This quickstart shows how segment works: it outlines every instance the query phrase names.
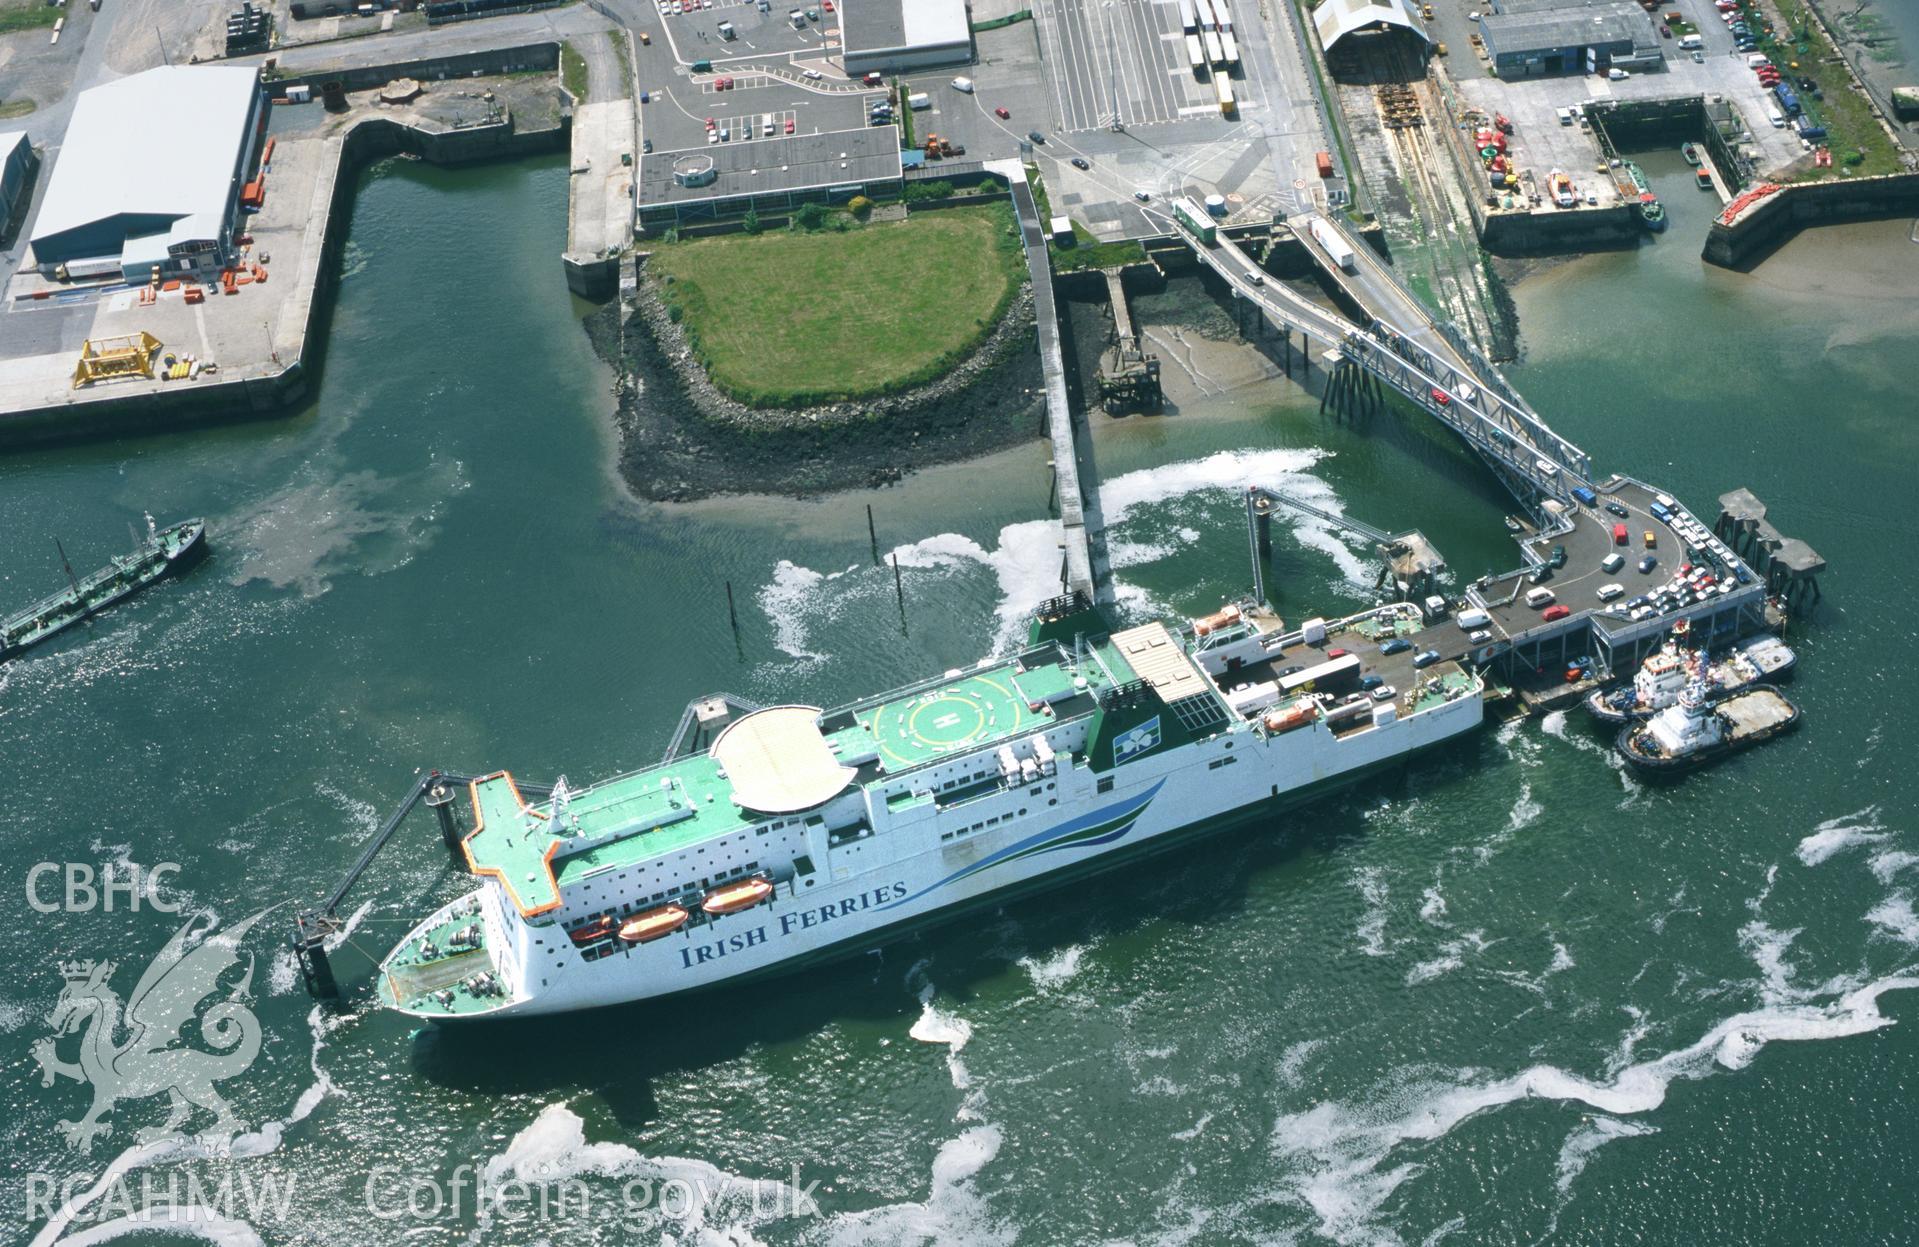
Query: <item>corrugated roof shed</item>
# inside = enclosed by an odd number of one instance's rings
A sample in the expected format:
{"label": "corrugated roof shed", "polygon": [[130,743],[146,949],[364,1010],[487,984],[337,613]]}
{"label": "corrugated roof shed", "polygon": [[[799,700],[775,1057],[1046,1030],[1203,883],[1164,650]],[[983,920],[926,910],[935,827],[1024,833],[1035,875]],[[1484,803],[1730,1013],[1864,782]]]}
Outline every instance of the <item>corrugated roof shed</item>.
{"label": "corrugated roof shed", "polygon": [[89,89],[78,96],[31,235],[35,246],[118,217],[147,222],[132,232],[148,233],[154,218],[168,220],[199,213],[226,214],[234,174],[258,92],[259,70],[249,67],[173,66],[156,68]]}
{"label": "corrugated roof shed", "polygon": [[1487,41],[1497,54],[1516,55],[1526,51],[1596,45],[1603,46],[1620,44],[1639,45],[1652,39],[1651,21],[1646,12],[1633,3],[1615,2],[1563,8],[1486,15],[1480,20]]}
{"label": "corrugated roof shed", "polygon": [[1324,0],[1313,12],[1312,17],[1323,48],[1330,50],[1340,38],[1355,31],[1376,26],[1382,23],[1403,27],[1416,33],[1422,39],[1428,38],[1423,26],[1414,16],[1404,0]]}

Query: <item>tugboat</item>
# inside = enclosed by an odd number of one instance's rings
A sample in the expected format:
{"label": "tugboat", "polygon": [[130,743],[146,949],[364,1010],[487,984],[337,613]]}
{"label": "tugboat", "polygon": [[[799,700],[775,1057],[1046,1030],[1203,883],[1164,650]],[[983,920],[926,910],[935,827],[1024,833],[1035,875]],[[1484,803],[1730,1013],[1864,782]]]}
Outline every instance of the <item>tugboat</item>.
{"label": "tugboat", "polygon": [[[1591,692],[1584,701],[1587,711],[1603,723],[1624,724],[1641,721],[1675,704],[1686,684],[1686,661],[1690,622],[1680,619],[1661,648],[1648,656],[1631,683]],[[1740,643],[1716,659],[1707,660],[1708,699],[1719,699],[1755,684],[1786,679],[1796,662],[1796,654],[1776,637],[1765,635]]]}
{"label": "tugboat", "polygon": [[105,566],[82,578],[75,575],[61,545],[55,540],[70,587],[0,621],[0,662],[5,660],[153,584],[194,564],[206,553],[204,520],[190,519],[159,529],[147,514],[147,535],[129,554],[116,556]]}
{"label": "tugboat", "polygon": [[1798,725],[1799,709],[1775,689],[1757,686],[1716,703],[1710,702],[1704,658],[1695,652],[1688,659],[1688,681],[1676,704],[1661,711],[1645,722],[1624,727],[1617,738],[1617,747],[1624,759],[1640,772],[1656,776],[1676,775],[1706,765],[1722,756],[1781,735]]}
{"label": "tugboat", "polygon": [[1665,231],[1667,223],[1663,205],[1648,191],[1641,195],[1639,207],[1642,223],[1651,231],[1656,233]]}

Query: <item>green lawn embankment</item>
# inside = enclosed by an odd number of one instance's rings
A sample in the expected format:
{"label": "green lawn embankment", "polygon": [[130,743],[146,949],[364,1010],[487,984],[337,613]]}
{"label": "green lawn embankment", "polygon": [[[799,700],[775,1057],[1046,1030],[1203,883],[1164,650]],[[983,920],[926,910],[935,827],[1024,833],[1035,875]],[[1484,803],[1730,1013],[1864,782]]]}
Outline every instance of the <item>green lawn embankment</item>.
{"label": "green lawn embankment", "polygon": [[737,234],[673,242],[656,248],[649,263],[715,385],[735,400],[760,407],[795,407],[895,393],[939,378],[979,346],[1002,319],[1025,272],[1006,205],[994,204],[915,213],[903,221],[871,223],[842,231]]}

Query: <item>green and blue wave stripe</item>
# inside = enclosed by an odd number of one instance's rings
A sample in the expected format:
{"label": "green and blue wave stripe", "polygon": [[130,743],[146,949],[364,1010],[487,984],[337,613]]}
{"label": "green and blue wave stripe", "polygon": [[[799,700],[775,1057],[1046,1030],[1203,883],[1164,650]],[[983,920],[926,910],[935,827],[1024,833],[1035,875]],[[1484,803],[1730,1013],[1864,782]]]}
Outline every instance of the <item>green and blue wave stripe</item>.
{"label": "green and blue wave stripe", "polygon": [[903,898],[878,907],[883,910],[905,905],[955,882],[1000,864],[1048,852],[1107,844],[1121,839],[1131,831],[1164,784],[1163,779],[1137,797],[1095,810],[1011,844]]}

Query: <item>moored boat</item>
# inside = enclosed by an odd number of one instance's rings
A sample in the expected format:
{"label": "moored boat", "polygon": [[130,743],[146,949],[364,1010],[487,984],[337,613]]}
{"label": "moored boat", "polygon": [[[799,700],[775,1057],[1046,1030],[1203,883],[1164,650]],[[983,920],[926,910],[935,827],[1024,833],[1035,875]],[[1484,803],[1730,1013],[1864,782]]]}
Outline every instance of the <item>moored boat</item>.
{"label": "moored boat", "polygon": [[1656,233],[1665,231],[1667,224],[1666,215],[1662,204],[1648,192],[1641,197],[1639,209],[1642,222],[1647,228]]}
{"label": "moored boat", "polygon": [[1701,166],[1703,162],[1703,154],[1698,144],[1688,141],[1682,145],[1682,154],[1689,164],[1695,167]]}
{"label": "moored boat", "polygon": [[[1681,619],[1660,649],[1648,656],[1630,682],[1592,691],[1583,701],[1588,712],[1603,723],[1622,724],[1641,721],[1676,703],[1687,682],[1689,623]],[[1768,634],[1746,640],[1707,660],[1708,699],[1714,701],[1757,683],[1782,681],[1789,677],[1797,657],[1784,642]]]}
{"label": "moored boat", "polygon": [[[423,918],[381,963],[382,1002],[413,1017],[452,1023],[561,1012],[723,987],[869,949],[917,928],[1112,868],[1127,860],[1327,794],[1476,729],[1483,717],[1484,680],[1454,659],[1415,664],[1383,641],[1420,626],[1420,608],[1406,602],[1293,628],[1245,602],[1200,619],[1113,627],[1099,607],[1074,594],[1041,607],[1022,648],[832,709],[793,704],[755,707],[722,696],[697,699],[714,733],[652,767],[528,803],[504,770],[468,781],[473,830],[458,840],[475,888]],[[1365,663],[1393,680],[1397,693],[1380,699],[1362,682]],[[458,955],[448,956],[450,930],[461,931]]]}
{"label": "moored boat", "polygon": [[75,576],[61,546],[61,561],[68,577],[68,588],[0,620],[0,662],[104,610],[160,580],[192,566],[205,554],[205,521],[193,518],[159,529],[148,514],[146,539],[137,541],[131,553],[114,557],[107,565],[83,577]]}
{"label": "moored boat", "polygon": [[1800,710],[1775,688],[1756,686],[1715,703],[1707,698],[1703,659],[1694,654],[1687,688],[1677,703],[1645,721],[1621,729],[1616,746],[1626,761],[1640,772],[1651,775],[1674,775],[1696,769],[1731,753],[1755,745],[1792,730],[1800,720]]}

